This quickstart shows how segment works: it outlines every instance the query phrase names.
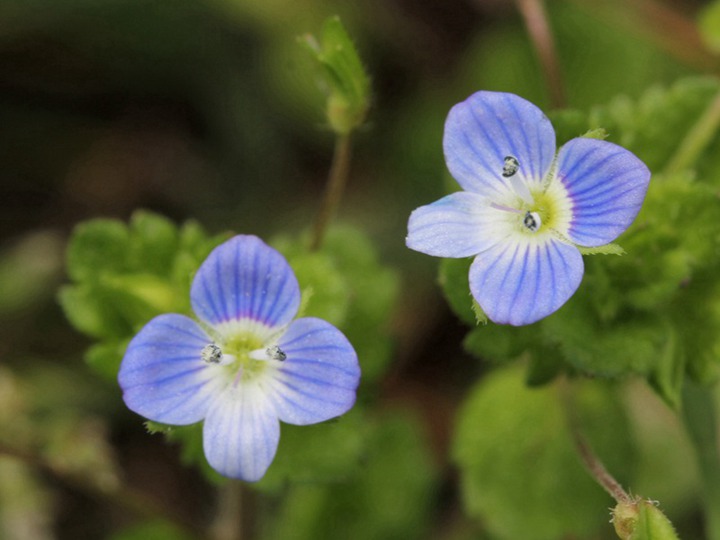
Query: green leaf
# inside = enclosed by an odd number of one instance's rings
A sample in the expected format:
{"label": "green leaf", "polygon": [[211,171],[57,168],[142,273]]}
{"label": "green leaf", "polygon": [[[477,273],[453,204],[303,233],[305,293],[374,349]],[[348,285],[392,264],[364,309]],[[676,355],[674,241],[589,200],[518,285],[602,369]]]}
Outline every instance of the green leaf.
{"label": "green leaf", "polygon": [[132,331],[132,325],[116,310],[114,302],[116,298],[100,287],[87,285],[75,286],[62,286],[57,296],[66,316],[73,326],[82,332],[92,337],[101,339],[106,338],[116,339],[129,335]]}
{"label": "green leaf", "polygon": [[[483,523],[484,527],[493,538],[535,540],[570,537],[591,537],[606,526],[609,498],[586,472],[581,464],[567,429],[563,403],[557,388],[547,386],[540,389],[527,389],[523,383],[522,369],[516,368],[496,370],[472,390],[460,412],[453,447],[453,459],[460,468],[463,499],[468,514]],[[626,419],[612,387],[578,380],[571,382],[576,398],[574,412],[578,415],[585,434],[610,471],[620,478],[633,468],[633,460]]]}
{"label": "green leaf", "polygon": [[352,343],[358,355],[362,370],[364,384],[370,382],[382,375],[392,353],[392,347],[387,326],[399,292],[399,283],[397,273],[381,264],[370,239],[363,232],[348,226],[333,226],[328,231],[321,251],[308,253],[305,240],[282,237],[273,240],[272,244],[285,255],[296,273],[302,290],[312,290],[305,308],[305,315],[320,316],[338,325]]}
{"label": "green leaf", "polygon": [[88,348],[85,354],[85,360],[89,366],[98,374],[102,376],[109,381],[116,382],[120,364],[124,355],[129,340],[122,340],[118,341],[104,341],[93,345]]}
{"label": "green leaf", "polygon": [[62,287],[57,297],[69,321],[80,331],[102,341],[92,346],[86,356],[89,365],[105,378],[114,379],[125,345],[139,329],[153,317],[162,313],[191,313],[189,291],[193,275],[211,249],[225,239],[227,235],[208,237],[199,225],[192,222],[185,224],[180,230],[164,217],[145,211],[139,211],[133,214],[129,227],[118,221],[99,219],[79,224],[74,231],[68,245],[68,271],[75,284]]}
{"label": "green leaf", "polygon": [[[589,117],[589,126],[604,126],[610,134],[610,140],[617,143],[633,152],[644,161],[651,171],[658,172],[672,159],[687,134],[702,115],[720,87],[716,79],[696,77],[683,79],[668,88],[655,87],[648,91],[635,103],[624,96],[614,100],[607,106],[594,108]],[[708,147],[701,157],[716,156],[718,139],[713,147]],[[717,164],[717,158],[709,160]]]}
{"label": "green leaf", "polygon": [[129,226],[130,244],[130,251],[128,255],[128,265],[133,268],[141,268],[146,272],[166,276],[170,273],[175,255],[178,249],[178,232],[176,227],[171,221],[164,217],[150,212],[139,210],[132,215]]}
{"label": "green leaf", "polygon": [[323,319],[337,326],[342,326],[346,318],[350,302],[350,292],[346,280],[338,268],[332,256],[325,253],[317,253],[299,252],[289,257],[288,260],[303,290],[303,316],[311,316]]}
{"label": "green leaf", "polygon": [[432,534],[429,528],[433,504],[437,491],[437,472],[419,421],[413,414],[386,410],[381,416],[363,426],[363,466],[352,476],[332,484],[305,483],[289,486],[281,505],[266,517],[268,529],[264,538],[291,538],[295,540],[313,540],[321,538],[337,538],[340,529],[343,540],[363,540],[369,538],[380,540],[405,539],[409,540],[427,538]]}
{"label": "green leaf", "polygon": [[658,356],[666,345],[667,337],[661,320],[651,315],[632,314],[626,318],[616,319],[609,323],[604,322],[593,312],[592,301],[588,296],[591,292],[583,291],[581,295],[572,299],[557,312],[546,319],[541,326],[545,342],[554,344],[560,349],[566,362],[583,372],[595,375],[610,377],[633,373],[647,375],[652,372]]}
{"label": "green leaf", "polygon": [[317,483],[340,482],[352,477],[360,471],[361,459],[365,450],[365,420],[357,408],[339,418],[324,423],[302,426],[283,424],[281,428],[281,438],[276,456],[266,474],[255,486],[264,491],[277,491],[287,483]]}
{"label": "green leaf", "polygon": [[516,359],[522,354],[532,350],[541,345],[541,334],[538,326],[534,325],[519,327],[510,327],[492,323],[485,325],[481,325],[471,330],[467,335],[463,343],[465,350],[478,358],[498,362],[503,362]]}
{"label": "green leaf", "polygon": [[470,293],[469,284],[469,269],[472,261],[469,257],[462,259],[442,259],[440,263],[438,280],[447,301],[454,313],[465,323],[472,326],[476,325],[477,317],[474,311],[474,300]]}
{"label": "green leaf", "polygon": [[324,81],[329,90],[327,109],[327,116],[332,129],[340,134],[346,134],[363,124],[370,104],[370,80],[363,67],[358,53],[338,16],[333,16],[325,20],[319,41],[312,35],[304,35],[301,40],[323,69]]}
{"label": "green leaf", "polygon": [[680,409],[685,370],[685,358],[676,331],[667,324],[666,333],[666,340],[659,352],[656,363],[649,377],[649,382],[667,405],[676,410]]}
{"label": "green leaf", "polygon": [[126,227],[121,221],[105,219],[96,219],[78,225],[74,230],[68,246],[67,257],[67,267],[69,276],[77,282],[95,280],[105,272],[119,273],[125,270],[128,266],[127,255],[129,243],[129,235]]}

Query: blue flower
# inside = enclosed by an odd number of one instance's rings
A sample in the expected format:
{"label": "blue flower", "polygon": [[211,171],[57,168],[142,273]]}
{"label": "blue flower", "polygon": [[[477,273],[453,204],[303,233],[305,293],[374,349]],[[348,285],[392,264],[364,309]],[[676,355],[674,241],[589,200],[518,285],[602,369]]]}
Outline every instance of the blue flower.
{"label": "blue flower", "polygon": [[295,318],[300,305],[300,292],[297,280],[284,257],[255,236],[236,236],[215,249],[199,268],[191,287],[191,302],[198,321],[180,314],[164,314],[153,319],[131,340],[121,365],[118,378],[125,402],[130,409],[151,420],[172,425],[188,425],[204,420],[203,433],[204,453],[210,465],[224,476],[256,482],[264,475],[276,452],[280,434],[279,421],[297,425],[306,425],[324,421],[343,414],[354,405],[360,372],[356,353],[344,335],[331,324],[316,318]]}
{"label": "blue flower", "polygon": [[642,204],[651,175],[646,166],[632,153],[612,143],[588,138],[574,138],[556,151],[555,133],[550,122],[536,106],[512,94],[489,92],[478,92],[452,108],[446,121],[443,146],[448,169],[464,191],[454,193],[413,212],[409,218],[407,247],[430,255],[451,258],[475,256],[469,275],[471,293],[491,321],[515,325],[530,324],[551,314],[563,305],[579,287],[584,270],[582,255],[577,247],[598,247],[613,241],[633,222]]}

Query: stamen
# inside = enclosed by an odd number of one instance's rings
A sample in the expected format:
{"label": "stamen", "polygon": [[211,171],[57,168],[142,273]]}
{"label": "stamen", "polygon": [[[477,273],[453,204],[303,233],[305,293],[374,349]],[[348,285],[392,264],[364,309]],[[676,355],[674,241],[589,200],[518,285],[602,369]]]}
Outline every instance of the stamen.
{"label": "stamen", "polygon": [[263,361],[273,360],[280,361],[285,361],[287,357],[286,353],[277,345],[273,345],[263,349],[258,349],[250,352],[248,355],[251,359]]}
{"label": "stamen", "polygon": [[536,232],[540,227],[542,223],[540,216],[537,212],[533,212],[527,211],[523,220],[523,225],[532,232]]}
{"label": "stamen", "polygon": [[515,157],[511,156],[507,156],[504,158],[504,162],[502,175],[507,178],[511,177],[516,173],[519,168],[519,162]]}
{"label": "stamen", "polygon": [[505,156],[504,161],[502,175],[508,179],[514,191],[527,205],[534,205],[534,200],[526,183],[519,177],[516,174],[520,166],[519,161],[513,156]]}
{"label": "stamen", "polygon": [[219,346],[214,343],[210,343],[204,347],[201,351],[201,357],[204,362],[210,364],[220,364],[223,358],[222,350]]}
{"label": "stamen", "polygon": [[287,355],[281,350],[279,346],[275,345],[266,349],[266,352],[270,358],[280,361],[286,361]]}

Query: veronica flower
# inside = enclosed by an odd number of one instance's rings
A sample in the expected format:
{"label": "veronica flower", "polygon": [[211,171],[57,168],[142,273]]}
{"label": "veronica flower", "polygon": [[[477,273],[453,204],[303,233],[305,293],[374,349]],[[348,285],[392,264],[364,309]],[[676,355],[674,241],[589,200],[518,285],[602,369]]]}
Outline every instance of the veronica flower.
{"label": "veronica flower", "polygon": [[650,178],[650,171],[634,154],[612,143],[588,138],[576,138],[563,145],[556,154],[555,132],[550,122],[536,106],[512,94],[489,92],[478,92],[452,108],[445,123],[444,152],[448,168],[463,190],[415,210],[409,218],[407,244],[412,249],[434,256],[453,258],[475,256],[469,274],[470,292],[491,321],[516,325],[530,324],[554,312],[566,302],[578,288],[585,270],[579,247],[597,247],[610,243],[633,222],[643,202]]}
{"label": "veronica flower", "polygon": [[300,292],[297,280],[283,256],[254,236],[236,236],[215,249],[199,268],[191,288],[191,303],[198,320],[177,314],[165,314],[152,319],[131,341],[121,365],[118,378],[125,402],[130,409],[151,420],[172,425],[186,425],[203,421],[203,447],[208,463],[222,475],[255,482],[263,476],[275,456],[280,434],[279,421],[299,425],[313,424],[341,415],[354,405],[360,373],[356,353],[344,335],[331,324],[316,318],[295,318],[300,305]]}

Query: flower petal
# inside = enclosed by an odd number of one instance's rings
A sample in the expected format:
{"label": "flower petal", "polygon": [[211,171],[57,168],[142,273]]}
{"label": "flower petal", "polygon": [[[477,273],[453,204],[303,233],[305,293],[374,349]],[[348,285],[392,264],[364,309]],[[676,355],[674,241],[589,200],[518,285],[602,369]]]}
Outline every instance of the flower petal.
{"label": "flower petal", "polygon": [[240,235],[231,239],[214,249],[200,267],[194,279],[191,291],[192,306],[197,316],[210,325],[216,325],[237,319],[250,319],[269,327],[281,326],[290,322],[297,312],[300,302],[299,285],[292,270],[282,255],[255,236]]}
{"label": "flower petal", "polygon": [[266,391],[258,384],[259,380],[230,387],[215,400],[206,417],[203,429],[203,444],[205,456],[212,467],[224,476],[251,482],[261,479],[275,456],[280,436],[279,422],[273,407],[267,398]]}
{"label": "flower petal", "polygon": [[576,247],[561,242],[548,235],[538,239],[526,234],[516,237],[514,241],[499,244],[480,254],[471,265],[469,277],[471,292],[490,319],[497,323],[519,326],[535,322],[551,314],[564,304],[577,289],[581,281],[584,268],[581,254]]}
{"label": "flower petal", "polygon": [[360,376],[360,369],[355,351],[345,336],[336,328],[325,321],[314,318],[302,318],[293,322],[277,344],[287,357],[279,366],[268,385],[273,403],[280,419],[290,424],[303,425],[320,422],[342,415],[354,405]]}
{"label": "flower petal", "polygon": [[217,376],[217,367],[204,363],[201,358],[201,350],[212,341],[201,328],[190,318],[175,314],[164,314],[153,319],[130,341],[119,371],[118,380],[123,392],[123,399],[130,409],[148,419],[168,424],[185,425],[194,423],[203,419],[222,382]]}
{"label": "flower petal", "polygon": [[572,200],[573,208],[573,215],[568,234],[570,240],[582,246],[593,247],[603,245],[612,241],[630,226],[640,209],[647,190],[650,178],[650,172],[643,162],[630,152],[619,146],[605,141],[582,138],[576,138],[565,144],[558,153],[557,177],[565,186]]}
{"label": "flower petal", "polygon": [[[475,192],[496,199],[505,200],[507,191],[511,189],[510,179],[520,184],[540,183],[552,164],[555,152],[555,132],[549,120],[535,105],[513,94],[480,91],[452,108],[446,120],[443,145],[447,165],[452,175],[465,190]],[[515,158],[519,166],[514,174],[508,178],[502,175],[506,158]]]}
{"label": "flower petal", "polygon": [[431,204],[418,208],[411,214],[408,225],[407,247],[432,256],[459,258],[475,255],[500,241],[507,235],[509,228],[506,223],[510,216],[507,212],[491,207],[485,197],[472,192],[458,192],[447,196]]}

